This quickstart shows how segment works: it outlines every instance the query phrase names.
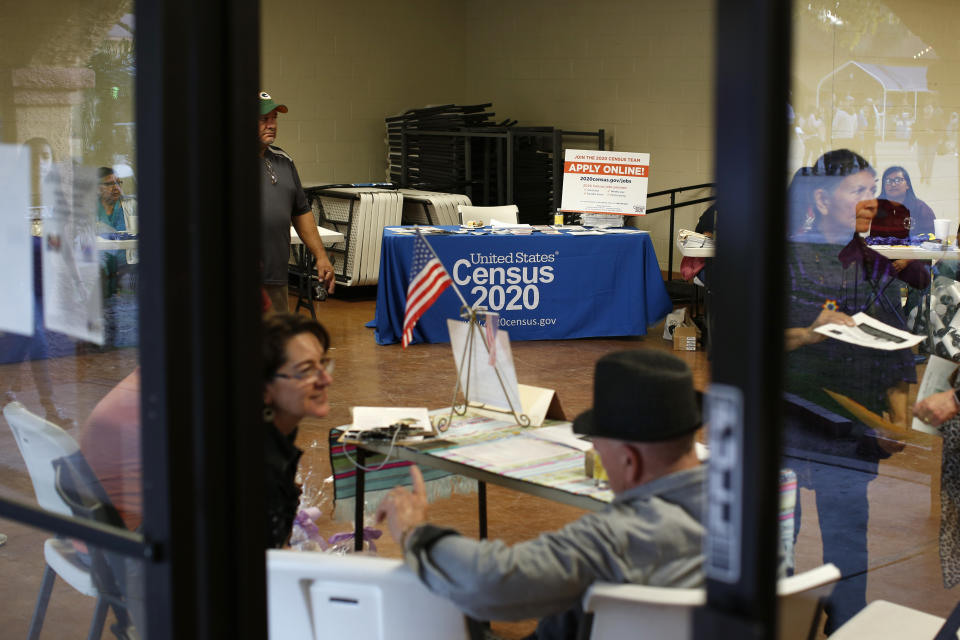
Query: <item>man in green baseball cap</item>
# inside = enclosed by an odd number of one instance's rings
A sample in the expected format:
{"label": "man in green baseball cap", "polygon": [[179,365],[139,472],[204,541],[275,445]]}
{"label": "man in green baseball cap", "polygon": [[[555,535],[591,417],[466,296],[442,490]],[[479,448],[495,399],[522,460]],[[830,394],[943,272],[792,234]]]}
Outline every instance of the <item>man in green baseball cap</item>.
{"label": "man in green baseball cap", "polygon": [[259,94],[260,112],[258,130],[261,163],[262,281],[274,311],[285,312],[289,311],[288,298],[287,267],[290,241],[289,228],[292,224],[304,244],[315,257],[319,277],[328,293],[333,293],[335,284],[333,267],[325,251],[309,204],[304,193],[297,170],[290,156],[274,144],[277,136],[277,113],[288,113],[287,106],[274,100],[269,93],[262,90]]}

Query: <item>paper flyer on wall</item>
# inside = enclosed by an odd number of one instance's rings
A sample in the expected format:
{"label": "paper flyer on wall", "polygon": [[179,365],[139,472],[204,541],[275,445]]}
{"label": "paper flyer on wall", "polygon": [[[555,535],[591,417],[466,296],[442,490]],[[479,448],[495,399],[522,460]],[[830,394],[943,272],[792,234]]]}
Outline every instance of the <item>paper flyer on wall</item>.
{"label": "paper flyer on wall", "polygon": [[593,214],[645,215],[649,173],[650,157],[649,153],[566,149],[565,154],[561,207],[563,211]]}
{"label": "paper flyer on wall", "polygon": [[44,221],[42,258],[43,270],[44,320],[46,328],[99,345],[104,344],[104,327],[99,260],[96,248],[96,231],[97,182],[95,170],[90,167],[77,167],[70,163],[59,163],[44,183],[43,198],[50,208],[50,217]]}
{"label": "paper flyer on wall", "polygon": [[[474,334],[472,344],[472,353],[467,356],[470,364],[470,371],[464,364],[460,378],[460,385],[466,385],[469,379],[469,390],[468,402],[477,404],[488,405],[509,410],[511,404],[517,412],[521,412],[521,403],[508,332],[500,329],[496,334],[496,369],[489,363],[489,355],[483,341],[483,331],[478,331]],[[471,324],[453,319],[448,319],[447,323],[456,367],[461,372],[461,362],[465,352]]]}
{"label": "paper flyer on wall", "polygon": [[0,203],[0,236],[3,245],[0,254],[0,273],[4,274],[0,282],[0,298],[4,301],[0,308],[0,331],[32,336],[34,332],[34,314],[32,240],[30,234],[30,193],[29,152],[24,151],[27,157],[20,153],[17,145],[0,145],[0,192],[4,195]]}
{"label": "paper flyer on wall", "polygon": [[817,333],[839,340],[856,345],[881,350],[896,350],[912,347],[924,340],[926,336],[921,336],[890,326],[861,312],[852,316],[856,326],[850,326],[833,323],[823,325],[813,330]]}
{"label": "paper flyer on wall", "polygon": [[[959,365],[953,361],[931,355],[928,361],[924,375],[920,383],[917,393],[917,402],[931,395],[953,389],[954,376]],[[939,428],[924,423],[915,416],[912,420],[911,429],[934,435],[941,436]]]}

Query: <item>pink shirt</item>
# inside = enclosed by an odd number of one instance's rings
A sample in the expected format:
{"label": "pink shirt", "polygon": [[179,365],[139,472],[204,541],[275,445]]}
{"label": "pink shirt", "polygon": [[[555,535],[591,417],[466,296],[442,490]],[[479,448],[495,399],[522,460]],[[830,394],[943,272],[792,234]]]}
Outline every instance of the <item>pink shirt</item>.
{"label": "pink shirt", "polygon": [[140,437],[140,371],[138,367],[104,396],[81,428],[79,441],[81,450],[113,504],[129,529],[134,530],[141,525],[142,517],[142,471]]}

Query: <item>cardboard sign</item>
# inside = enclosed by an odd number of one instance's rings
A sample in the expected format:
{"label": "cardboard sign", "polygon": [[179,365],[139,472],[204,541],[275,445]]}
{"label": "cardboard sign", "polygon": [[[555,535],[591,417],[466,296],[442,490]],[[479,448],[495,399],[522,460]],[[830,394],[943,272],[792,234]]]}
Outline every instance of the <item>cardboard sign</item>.
{"label": "cardboard sign", "polygon": [[565,155],[561,210],[567,212],[627,215],[645,215],[649,170],[650,156],[646,153],[566,149]]}

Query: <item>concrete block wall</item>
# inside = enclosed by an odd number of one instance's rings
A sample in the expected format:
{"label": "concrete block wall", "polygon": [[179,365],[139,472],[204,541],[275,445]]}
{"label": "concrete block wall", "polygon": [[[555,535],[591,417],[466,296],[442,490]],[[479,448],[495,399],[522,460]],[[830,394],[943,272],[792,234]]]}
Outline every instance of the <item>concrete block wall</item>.
{"label": "concrete block wall", "polygon": [[[527,125],[550,125],[570,130],[606,130],[608,149],[651,153],[649,191],[713,181],[713,52],[714,46],[713,1],[689,0],[675,4],[649,1],[610,0],[588,3],[565,0],[473,0],[467,6],[467,102],[492,100],[498,116],[514,118]],[[650,230],[662,268],[667,264],[668,218],[666,213],[633,218],[635,226]],[[697,205],[680,210],[676,226],[692,228],[707,205]],[[665,198],[648,202],[650,207],[669,203]]]}
{"label": "concrete block wall", "polygon": [[[551,125],[570,130],[606,130],[610,149],[651,153],[650,191],[713,181],[713,3],[709,0],[686,0],[674,7],[652,0],[600,0],[588,3],[565,0],[413,0],[400,4],[382,1],[351,3],[340,0],[263,0],[262,61],[263,88],[289,105],[291,112],[281,117],[278,144],[294,156],[305,184],[327,181],[381,180],[386,172],[383,117],[428,104],[493,102],[497,120],[518,119],[521,125]],[[653,214],[635,223],[652,231],[663,267],[667,261],[666,214]],[[692,227],[705,205],[690,207],[678,217],[678,227]]]}
{"label": "concrete block wall", "polygon": [[369,0],[362,2],[298,0],[264,0],[262,4],[261,87],[289,106],[290,112],[280,117],[277,144],[289,152],[297,164],[303,183],[381,181],[386,177],[386,148],[384,118],[413,107],[457,101],[464,94],[464,3],[444,0],[415,0],[403,3]]}

